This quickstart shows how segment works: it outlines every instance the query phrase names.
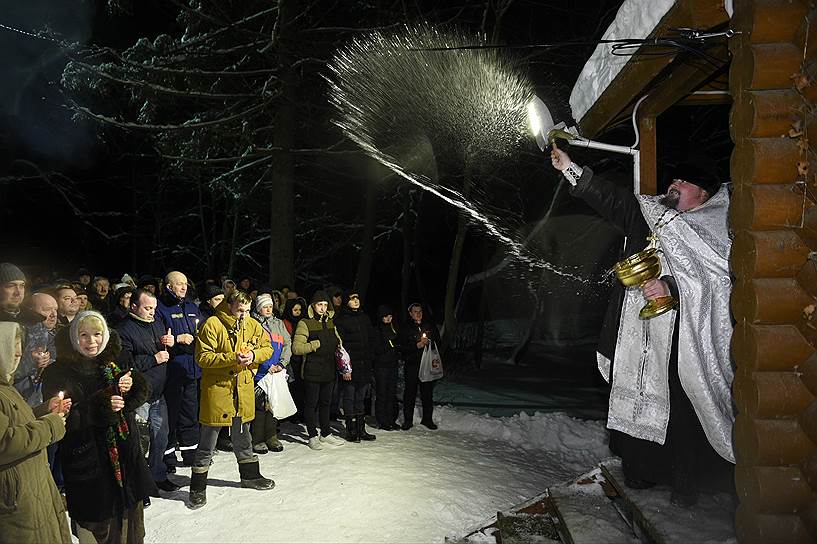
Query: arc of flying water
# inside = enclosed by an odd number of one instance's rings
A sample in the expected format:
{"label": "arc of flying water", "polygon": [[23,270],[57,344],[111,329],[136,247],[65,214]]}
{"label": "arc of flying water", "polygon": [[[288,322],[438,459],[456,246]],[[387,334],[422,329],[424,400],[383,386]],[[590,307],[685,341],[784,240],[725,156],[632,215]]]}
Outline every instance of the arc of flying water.
{"label": "arc of flying water", "polygon": [[[560,269],[546,261],[535,260],[525,254],[527,252],[525,247],[501,232],[488,218],[481,214],[469,203],[448,195],[429,184],[422,183],[418,177],[408,173],[388,155],[379,150],[344,127],[343,123],[332,121],[341,129],[371,157],[409,182],[423,190],[431,193],[469,215],[473,220],[483,225],[487,232],[501,241],[507,244],[515,257],[533,267],[544,268],[556,274],[566,278],[582,282],[587,281],[583,278]],[[456,192],[443,187],[448,192],[457,194]]]}
{"label": "arc of flying water", "polygon": [[[423,174],[410,172],[378,144],[379,140],[400,137],[411,131],[431,139],[442,137],[495,156],[499,153],[510,153],[526,136],[525,109],[533,94],[530,85],[507,60],[490,53],[469,54],[461,52],[421,52],[417,47],[472,43],[474,37],[457,31],[451,33],[421,24],[387,34],[375,31],[364,37],[355,38],[346,46],[337,51],[329,65],[334,77],[325,77],[330,87],[330,101],[341,115],[331,122],[337,126],[368,155],[413,185],[432,194],[466,214],[468,218],[506,246],[507,251],[530,268],[543,268],[563,277],[582,282],[589,280],[565,271],[542,259],[507,234],[507,230],[497,225],[457,191],[437,183]],[[460,74],[460,80],[451,74]]]}

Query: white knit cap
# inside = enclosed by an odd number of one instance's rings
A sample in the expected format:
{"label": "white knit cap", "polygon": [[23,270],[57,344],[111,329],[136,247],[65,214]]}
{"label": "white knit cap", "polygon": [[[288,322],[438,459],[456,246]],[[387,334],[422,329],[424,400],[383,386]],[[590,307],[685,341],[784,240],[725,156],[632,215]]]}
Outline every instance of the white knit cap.
{"label": "white knit cap", "polygon": [[255,303],[255,309],[256,313],[260,313],[261,308],[267,305],[273,305],[273,300],[269,294],[261,294],[256,298]]}

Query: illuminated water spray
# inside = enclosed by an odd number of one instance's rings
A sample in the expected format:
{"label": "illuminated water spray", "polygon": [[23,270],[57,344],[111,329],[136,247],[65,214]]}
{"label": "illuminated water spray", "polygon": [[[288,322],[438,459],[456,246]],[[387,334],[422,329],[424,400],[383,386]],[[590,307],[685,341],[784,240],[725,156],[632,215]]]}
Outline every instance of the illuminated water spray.
{"label": "illuminated water spray", "polygon": [[401,177],[456,207],[506,246],[509,252],[529,266],[544,267],[559,275],[582,281],[580,277],[561,270],[533,255],[510,236],[510,231],[492,220],[460,192],[423,173],[422,164],[408,167],[406,158],[400,156],[415,142],[431,142],[435,160],[456,163],[466,169],[499,160],[512,160],[522,143],[531,138],[527,107],[534,96],[532,87],[512,60],[497,49],[428,50],[486,44],[484,38],[452,30],[444,31],[425,25],[415,25],[388,32],[377,31],[355,39],[337,51],[329,65],[330,100],[339,115],[332,121],[368,154]]}

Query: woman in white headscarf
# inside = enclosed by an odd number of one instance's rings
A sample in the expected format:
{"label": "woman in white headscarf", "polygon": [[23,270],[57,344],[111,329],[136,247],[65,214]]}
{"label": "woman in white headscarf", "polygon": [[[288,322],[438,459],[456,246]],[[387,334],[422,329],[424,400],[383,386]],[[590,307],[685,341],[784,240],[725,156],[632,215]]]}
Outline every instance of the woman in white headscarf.
{"label": "woman in white headscarf", "polygon": [[118,333],[109,329],[103,316],[94,310],[78,313],[68,329],[61,330],[57,337],[58,359],[43,374],[43,395],[62,390],[73,399],[73,408],[66,421],[66,433],[58,452],[63,473],[69,514],[79,527],[81,540],[92,535],[97,543],[142,543],[144,538],[143,500],[157,491],[141,450],[134,416],[135,410],[147,400],[149,393],[147,382],[141,374],[123,366],[120,360],[121,348]]}
{"label": "woman in white headscarf", "polygon": [[21,357],[22,331],[18,323],[4,322],[0,324],[0,542],[71,542],[64,505],[53,479],[47,461],[46,447],[60,440],[65,435],[65,414],[70,408],[71,400],[55,397],[32,410],[12,384],[12,379]]}

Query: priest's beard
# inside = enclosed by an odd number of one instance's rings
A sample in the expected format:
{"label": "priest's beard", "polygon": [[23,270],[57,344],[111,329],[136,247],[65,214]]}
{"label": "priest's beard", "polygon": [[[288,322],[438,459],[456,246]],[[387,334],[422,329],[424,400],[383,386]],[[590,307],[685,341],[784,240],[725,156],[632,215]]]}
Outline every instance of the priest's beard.
{"label": "priest's beard", "polygon": [[680,192],[673,190],[671,190],[659,200],[659,203],[669,208],[677,209],[680,199]]}

